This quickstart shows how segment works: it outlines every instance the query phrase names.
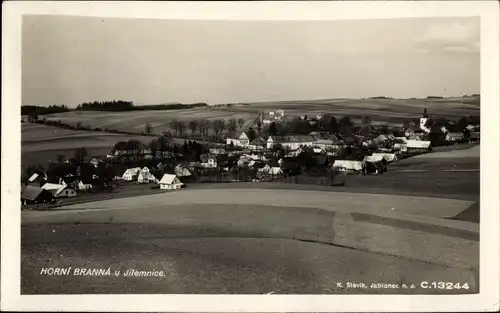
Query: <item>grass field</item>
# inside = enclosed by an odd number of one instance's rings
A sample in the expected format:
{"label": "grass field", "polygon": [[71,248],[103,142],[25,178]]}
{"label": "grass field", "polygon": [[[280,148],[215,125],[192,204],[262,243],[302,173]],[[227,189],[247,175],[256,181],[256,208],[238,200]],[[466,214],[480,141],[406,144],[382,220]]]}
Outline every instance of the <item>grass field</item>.
{"label": "grass field", "polygon": [[[47,115],[43,116],[49,120],[60,121],[63,123],[74,126],[79,122],[85,127],[124,131],[138,133],[144,132],[146,124],[151,124],[153,133],[162,133],[172,130],[169,124],[170,120],[177,119],[186,122],[193,120],[198,120],[205,119],[210,121],[218,119],[227,120],[231,118],[239,119],[243,118],[246,123],[245,127],[248,128],[251,122],[255,120],[257,114],[246,112],[231,112],[207,108],[194,108],[192,109],[173,110],[163,111],[159,110],[145,111],[111,112],[85,111],[60,113]],[[186,129],[186,132],[191,133],[190,129]]]}
{"label": "grass field", "polygon": [[132,139],[138,140],[144,143],[150,142],[153,137],[126,135],[101,132],[78,131],[65,129],[44,125],[28,123],[23,123],[21,129],[21,162],[23,166],[30,164],[40,164],[45,165],[50,160],[55,161],[57,156],[61,154],[68,158],[73,157],[76,148],[84,147],[87,149],[89,156],[96,155],[101,155],[109,153],[112,147],[119,141],[126,141]]}
{"label": "grass field", "polygon": [[[84,209],[79,211],[61,209],[51,212],[22,212],[22,277],[21,288],[23,294],[50,293],[68,294],[87,293],[322,293],[411,293],[401,289],[380,290],[339,288],[336,282],[373,282],[418,284],[423,280],[439,279],[444,280],[460,279],[469,283],[471,289],[458,291],[431,290],[419,289],[417,293],[469,293],[477,291],[478,250],[477,227],[454,221],[415,228],[413,223],[388,224],[384,221],[365,218],[349,212],[395,216],[399,214],[416,218],[434,219],[453,215],[467,207],[468,201],[397,196],[307,191],[225,189],[215,190],[192,190],[186,189],[169,193],[75,205],[70,209]],[[165,271],[165,278],[76,276],[40,276],[40,268],[49,267],[108,268],[124,271],[130,268],[141,270],[155,269]]]}
{"label": "grass field", "polygon": [[456,120],[462,116],[479,115],[480,110],[479,101],[475,98],[450,98],[448,99],[340,99],[331,99],[321,100],[299,101],[263,102],[247,104],[252,108],[262,110],[284,109],[286,115],[319,114],[330,113],[339,116],[347,115],[354,116],[370,115],[374,121],[401,122],[410,118],[419,118],[425,107],[431,115],[438,117],[444,117]]}
{"label": "grass field", "polygon": [[70,112],[45,115],[48,120],[52,120],[75,126],[79,121],[84,126],[95,128],[108,129],[140,133],[144,131],[146,123],[150,123],[153,127],[153,132],[158,133],[170,131],[169,120],[177,119],[185,121],[205,119],[210,120],[220,119],[227,120],[231,118],[243,118],[245,122],[244,129],[252,126],[257,114],[248,110],[270,111],[268,110],[284,109],[286,115],[295,116],[306,114],[314,115],[328,113],[340,117],[346,115],[351,115],[356,122],[360,116],[369,115],[375,121],[381,121],[401,123],[410,118],[418,118],[426,106],[430,114],[437,117],[441,116],[456,120],[463,116],[479,115],[480,107],[468,98],[453,98],[451,99],[435,99],[431,100],[421,99],[410,100],[398,99],[338,99],[320,100],[267,102],[251,103],[244,105],[236,105],[229,111],[220,110],[206,107],[189,109],[162,111],[99,112],[91,111]]}

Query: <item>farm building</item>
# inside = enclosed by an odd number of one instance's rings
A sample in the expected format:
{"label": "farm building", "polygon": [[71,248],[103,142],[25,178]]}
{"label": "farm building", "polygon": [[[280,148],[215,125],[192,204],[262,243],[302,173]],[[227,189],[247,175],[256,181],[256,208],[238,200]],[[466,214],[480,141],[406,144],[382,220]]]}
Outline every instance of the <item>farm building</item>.
{"label": "farm building", "polygon": [[227,145],[233,145],[236,147],[241,147],[245,148],[249,146],[249,139],[246,133],[244,132],[240,132],[234,137],[236,138],[227,138],[226,141]]}
{"label": "farm building", "polygon": [[140,171],[141,171],[141,168],[139,167],[135,167],[137,168],[131,168],[126,170],[122,176],[122,179],[128,181],[132,181],[137,179]]}
{"label": "farm building", "polygon": [[464,134],[462,133],[451,133],[449,131],[446,135],[445,140],[449,142],[460,142],[464,140]]}
{"label": "farm building", "polygon": [[253,151],[260,151],[265,150],[266,146],[266,142],[267,143],[265,139],[261,137],[257,137],[249,144],[248,148]]}
{"label": "farm building", "polygon": [[21,196],[21,200],[24,205],[33,204],[44,203],[48,203],[54,200],[54,195],[50,192],[39,187],[32,186],[28,185],[29,186],[26,186],[22,192]]}
{"label": "farm building", "polygon": [[302,146],[313,146],[315,141],[314,137],[309,135],[291,135],[289,136],[269,136],[267,143],[267,148],[270,149],[279,145],[285,149],[296,150]]}
{"label": "farm building", "polygon": [[335,160],[335,161],[332,167],[341,171],[346,171],[359,172],[363,170],[364,163],[363,161],[345,160]]}
{"label": "farm building", "polygon": [[142,170],[141,169],[137,178],[138,183],[157,183],[158,181],[158,180],[151,172],[148,167],[144,167]]}
{"label": "farm building", "polygon": [[176,175],[172,174],[164,174],[162,178],[159,182],[160,186],[160,189],[167,190],[179,189],[184,185]]}
{"label": "farm building", "polygon": [[[408,140],[406,143],[406,152],[427,152],[431,150],[431,143],[430,141],[412,140]],[[404,153],[404,150],[400,150],[403,151]]]}

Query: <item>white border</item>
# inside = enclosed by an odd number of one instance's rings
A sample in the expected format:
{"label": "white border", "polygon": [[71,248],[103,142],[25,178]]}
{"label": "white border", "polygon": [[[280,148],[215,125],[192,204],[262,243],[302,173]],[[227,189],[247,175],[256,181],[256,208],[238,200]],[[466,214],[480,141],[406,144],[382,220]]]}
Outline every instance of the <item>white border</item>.
{"label": "white border", "polygon": [[[2,150],[1,247],[1,310],[62,311],[78,310],[103,311],[153,311],[200,312],[229,311],[252,312],[269,311],[273,312],[376,311],[494,311],[499,309],[499,172],[499,42],[499,11],[497,1],[450,1],[396,2],[392,1],[330,2],[168,2],[161,3],[140,2],[4,2],[2,13]],[[20,296],[20,222],[19,201],[20,187],[16,178],[20,176],[20,125],[19,121],[21,97],[21,18],[22,14],[45,14],[142,18],[245,20],[321,20],[344,19],[378,19],[412,17],[436,17],[481,16],[481,115],[482,133],[481,158],[481,215],[480,294],[463,296],[417,296],[307,295],[302,296],[276,295],[259,296],[253,295],[100,295],[65,296]]]}

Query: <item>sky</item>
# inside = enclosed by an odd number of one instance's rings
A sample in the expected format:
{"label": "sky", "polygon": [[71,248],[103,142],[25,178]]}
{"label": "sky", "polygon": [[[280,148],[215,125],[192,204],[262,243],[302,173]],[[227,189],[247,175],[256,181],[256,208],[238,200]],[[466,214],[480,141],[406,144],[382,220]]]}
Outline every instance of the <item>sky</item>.
{"label": "sky", "polygon": [[221,21],[78,17],[66,16],[24,16],[22,42],[22,105],[64,104],[71,107],[87,101],[128,100],[138,105],[179,102],[184,103],[206,102],[210,104],[225,103],[387,96],[398,98],[437,96],[458,96],[480,92],[480,29],[479,18],[433,18],[325,21]]}

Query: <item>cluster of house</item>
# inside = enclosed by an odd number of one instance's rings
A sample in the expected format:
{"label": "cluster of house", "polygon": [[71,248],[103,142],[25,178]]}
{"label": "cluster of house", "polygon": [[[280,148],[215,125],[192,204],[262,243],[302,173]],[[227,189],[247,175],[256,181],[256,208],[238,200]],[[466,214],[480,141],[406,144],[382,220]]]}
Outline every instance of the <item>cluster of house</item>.
{"label": "cluster of house", "polygon": [[268,125],[274,122],[279,122],[283,121],[284,117],[285,117],[284,110],[280,109],[281,110],[274,111],[270,111],[265,113],[260,116],[261,121],[264,125]]}
{"label": "cluster of house", "polygon": [[121,177],[114,178],[118,180],[131,181],[136,181],[141,184],[148,184],[152,183],[160,185],[160,189],[169,190],[178,189],[182,188],[184,184],[178,177],[187,177],[191,176],[191,172],[186,168],[182,167],[178,165],[174,171],[176,173],[171,173],[161,174],[165,168],[164,164],[160,162],[157,166],[157,171],[152,171],[147,167],[139,168],[141,167],[130,168],[126,170]]}
{"label": "cluster of house", "polygon": [[[67,198],[76,197],[79,192],[88,191],[93,188],[93,184],[85,184],[77,176],[70,174],[60,178],[58,183],[42,182],[47,181],[47,177],[36,173],[28,179],[28,184],[21,187],[21,201],[22,205],[49,203],[53,203],[59,198]],[[121,177],[115,177],[115,180],[132,181],[136,181],[141,184],[147,184],[154,183],[159,185],[160,189],[167,190],[179,189],[186,185],[178,177],[187,177],[191,176],[191,172],[186,168],[179,166],[175,168],[174,173],[164,174],[158,175],[164,169],[165,165],[159,163],[157,167],[158,171],[152,171],[147,167],[141,168],[139,167],[127,169]]]}
{"label": "cluster of house", "polygon": [[28,180],[28,185],[22,186],[21,191],[21,201],[23,205],[54,202],[58,198],[76,197],[78,191],[85,191],[92,189],[92,185],[84,183],[75,176],[71,174],[59,179],[59,183],[50,183],[48,182],[40,186],[40,181],[47,181],[47,176],[43,177],[39,173],[34,173]]}

